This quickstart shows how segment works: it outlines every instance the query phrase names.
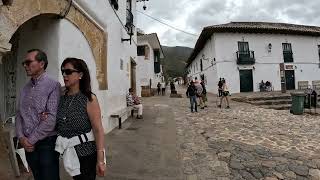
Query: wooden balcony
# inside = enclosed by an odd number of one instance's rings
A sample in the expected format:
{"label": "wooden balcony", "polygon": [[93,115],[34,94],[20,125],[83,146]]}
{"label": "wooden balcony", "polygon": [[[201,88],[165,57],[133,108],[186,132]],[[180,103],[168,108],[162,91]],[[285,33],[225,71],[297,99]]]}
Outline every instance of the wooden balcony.
{"label": "wooden balcony", "polygon": [[250,65],[255,64],[255,62],[254,51],[237,51],[237,64],[240,65]]}

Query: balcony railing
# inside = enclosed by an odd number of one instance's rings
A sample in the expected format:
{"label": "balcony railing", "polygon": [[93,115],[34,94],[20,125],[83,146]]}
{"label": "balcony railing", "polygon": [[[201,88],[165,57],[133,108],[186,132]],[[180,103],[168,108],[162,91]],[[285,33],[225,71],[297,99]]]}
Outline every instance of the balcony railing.
{"label": "balcony railing", "polygon": [[237,64],[242,65],[248,65],[255,64],[255,62],[254,51],[237,51]]}
{"label": "balcony railing", "polygon": [[284,62],[293,62],[293,53],[290,51],[283,51],[283,54]]}

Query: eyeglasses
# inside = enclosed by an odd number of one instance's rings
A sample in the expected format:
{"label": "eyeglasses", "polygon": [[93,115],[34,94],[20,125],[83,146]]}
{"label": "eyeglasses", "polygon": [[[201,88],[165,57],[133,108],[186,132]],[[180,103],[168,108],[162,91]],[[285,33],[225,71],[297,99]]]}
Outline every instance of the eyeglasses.
{"label": "eyeglasses", "polygon": [[30,60],[26,60],[22,62],[22,66],[29,66],[32,62],[36,62],[31,60]]}
{"label": "eyeglasses", "polygon": [[80,71],[73,69],[62,69],[61,71],[62,75],[70,75],[75,72],[80,72]]}

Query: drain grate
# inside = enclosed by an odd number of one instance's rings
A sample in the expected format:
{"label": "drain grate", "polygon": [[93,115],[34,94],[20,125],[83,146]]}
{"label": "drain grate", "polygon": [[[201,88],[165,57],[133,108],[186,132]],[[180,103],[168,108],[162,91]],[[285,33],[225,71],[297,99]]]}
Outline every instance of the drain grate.
{"label": "drain grate", "polygon": [[134,131],[139,129],[140,128],[132,127],[130,127],[128,128],[125,129],[128,130]]}

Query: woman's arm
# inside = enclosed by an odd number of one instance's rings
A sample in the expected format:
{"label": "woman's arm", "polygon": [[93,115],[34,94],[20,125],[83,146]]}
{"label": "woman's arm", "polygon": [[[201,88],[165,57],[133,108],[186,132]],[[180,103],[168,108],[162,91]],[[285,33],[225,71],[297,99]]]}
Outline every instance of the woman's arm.
{"label": "woman's arm", "polygon": [[[92,102],[88,101],[87,106],[87,110],[92,127],[96,143],[97,149],[97,171],[98,175],[103,176],[104,174],[104,168],[102,173],[101,171],[101,168],[98,167],[102,165],[105,166],[104,162],[105,156],[104,136],[104,132],[101,119],[101,112],[99,104],[96,96],[94,95],[92,95]],[[100,174],[99,172],[100,170]]]}

